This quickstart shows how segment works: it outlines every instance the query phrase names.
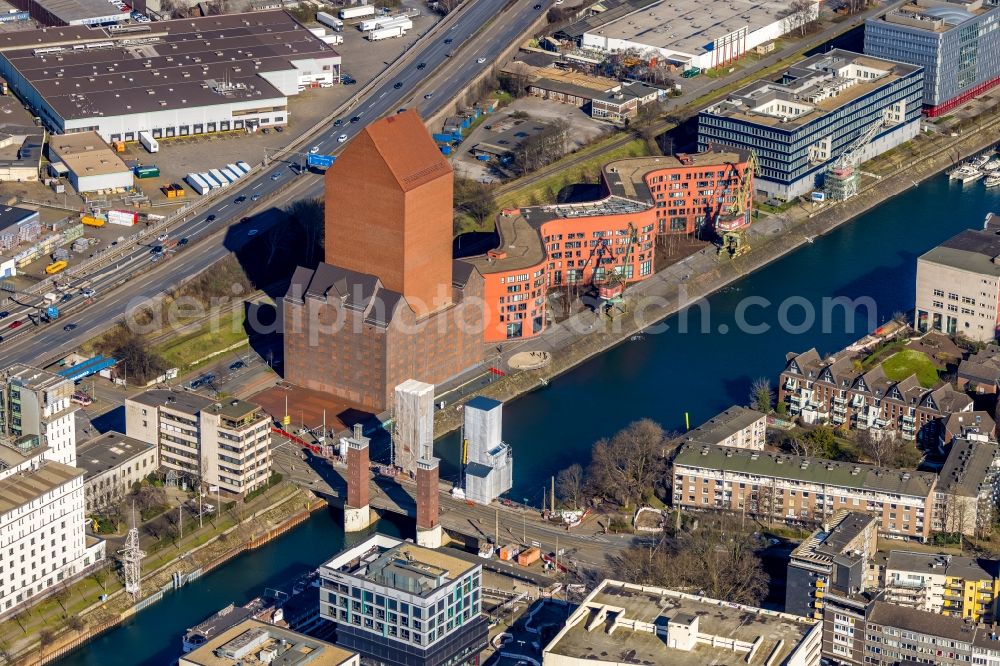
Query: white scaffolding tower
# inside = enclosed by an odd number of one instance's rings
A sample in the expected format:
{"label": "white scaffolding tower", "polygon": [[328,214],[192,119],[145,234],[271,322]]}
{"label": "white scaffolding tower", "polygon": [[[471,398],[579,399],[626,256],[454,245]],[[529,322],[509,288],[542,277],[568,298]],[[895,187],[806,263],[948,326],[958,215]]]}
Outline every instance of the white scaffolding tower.
{"label": "white scaffolding tower", "polygon": [[132,512],[132,527],[128,533],[124,547],[118,551],[122,566],[126,593],[131,597],[134,602],[139,599],[141,591],[141,562],[145,554],[139,547],[139,532],[135,521],[134,506]]}

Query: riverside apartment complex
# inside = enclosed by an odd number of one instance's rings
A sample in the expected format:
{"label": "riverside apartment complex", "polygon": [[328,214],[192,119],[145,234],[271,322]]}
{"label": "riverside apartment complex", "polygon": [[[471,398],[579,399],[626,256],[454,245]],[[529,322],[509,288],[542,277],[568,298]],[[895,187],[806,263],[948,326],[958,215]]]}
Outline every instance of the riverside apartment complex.
{"label": "riverside apartment complex", "polygon": [[222,491],[242,496],[265,485],[270,477],[271,458],[270,449],[270,417],[257,405],[234,399],[218,402],[194,393],[163,390],[151,390],[126,400],[126,429],[128,436],[158,446],[161,467],[176,474],[214,486],[219,486]]}

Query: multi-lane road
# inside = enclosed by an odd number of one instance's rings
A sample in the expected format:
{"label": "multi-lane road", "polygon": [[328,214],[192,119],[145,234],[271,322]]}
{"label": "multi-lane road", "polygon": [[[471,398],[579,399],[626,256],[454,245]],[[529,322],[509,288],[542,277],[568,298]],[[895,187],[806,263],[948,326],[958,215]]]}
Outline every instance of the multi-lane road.
{"label": "multi-lane road", "polygon": [[[253,217],[260,208],[280,206],[297,199],[318,196],[323,190],[323,178],[308,172],[300,173],[293,166],[305,160],[299,154],[286,161],[276,161],[218,195],[210,204],[174,224],[169,231],[171,240],[188,239],[165,260],[155,261],[151,249],[155,239],[124,252],[118,260],[71,282],[77,292],[82,285],[94,290],[95,298],[85,302],[79,294],[63,306],[64,316],[58,321],[37,327],[26,321],[27,314],[37,312],[37,298],[7,309],[12,313],[0,323],[3,341],[0,345],[0,366],[18,362],[38,364],[54,359],[119,320],[128,309],[157,297],[182,277],[193,275],[225,257],[269,224],[266,218]],[[494,65],[505,48],[519,38],[543,13],[552,0],[517,0],[505,9],[499,9],[496,0],[468,0],[448,28],[418,42],[412,54],[405,55],[406,65],[358,100],[337,126],[331,123],[314,136],[298,140],[304,152],[314,147],[319,154],[336,155],[366,124],[401,108],[416,108],[425,118],[458,97],[478,74]],[[25,321],[19,329],[6,328],[12,321]],[[65,331],[67,323],[76,327]]]}

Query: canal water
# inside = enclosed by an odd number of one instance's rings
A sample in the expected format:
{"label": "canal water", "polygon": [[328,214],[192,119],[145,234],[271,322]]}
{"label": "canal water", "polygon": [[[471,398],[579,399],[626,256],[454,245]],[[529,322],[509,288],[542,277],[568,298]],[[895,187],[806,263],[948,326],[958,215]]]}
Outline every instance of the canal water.
{"label": "canal water", "polygon": [[400,527],[384,519],[368,531],[349,535],[347,541],[341,529],[339,512],[323,510],[314,513],[310,519],[288,533],[256,550],[242,555],[180,589],[166,594],[163,599],[139,613],[130,620],[56,662],[60,666],[165,666],[176,663],[181,651],[181,640],[184,632],[231,602],[241,605],[264,593],[266,587],[285,587],[304,572],[314,570],[348,544],[361,540],[375,530],[399,537]]}
{"label": "canal water", "polygon": [[[981,181],[962,186],[942,175],[931,179],[707,298],[708,317],[701,318],[702,307],[688,312],[688,333],[680,332],[681,316],[667,318],[667,331],[624,343],[553,380],[549,385],[504,406],[503,437],[514,449],[514,484],[511,498],[538,506],[551,475],[576,461],[586,465],[592,444],[637,419],[650,417],[672,431],[683,429],[687,412],[693,427],[735,403],[747,405],[751,381],[764,376],[775,385],[787,352],[800,352],[815,346],[821,354],[836,352],[893,317],[894,312],[912,310],[917,256],[963,229],[982,226],[987,211],[1000,212],[1000,190],[987,191]],[[870,326],[864,308],[850,318],[834,314],[824,328],[821,313],[824,296],[872,299],[877,324]],[[437,450],[442,459],[442,475],[456,475],[460,452],[458,432],[439,440]],[[747,323],[766,326],[767,333],[740,333],[735,316],[743,301]],[[815,310],[816,324],[791,329],[780,326],[782,302],[787,310],[785,319],[794,325],[804,322],[805,306]],[[746,305],[750,297],[766,299],[770,306]],[[702,333],[701,321],[708,321],[710,333]]]}
{"label": "canal water", "polygon": [[[683,429],[685,412],[694,426],[734,403],[747,404],[751,381],[760,376],[776,381],[786,353],[816,347],[822,353],[838,351],[899,311],[912,309],[916,257],[965,228],[980,227],[988,211],[1000,211],[1000,191],[987,192],[981,183],[960,186],[939,175],[720,292],[689,313],[687,332],[681,332],[681,316],[667,318],[665,331],[622,344],[552,381],[548,386],[504,406],[504,439],[514,447],[514,498],[538,504],[550,476],[573,462],[587,463],[591,444],[635,420],[650,417],[669,429]],[[165,598],[120,627],[56,663],[62,666],[121,666],[169,664],[176,657],[183,631],[230,602],[243,603],[262,593],[265,587],[283,584],[332,556],[346,542],[337,520],[330,512],[319,512],[300,527],[260,549],[244,555]],[[838,308],[823,326],[822,299],[835,296],[872,300],[874,315],[861,307],[848,317]],[[460,448],[457,432],[436,442],[444,473],[455,475]],[[737,313],[743,302],[746,323],[766,332],[740,332]],[[374,529],[398,535],[400,526],[383,520]],[[807,309],[815,310],[816,323],[801,327]]]}

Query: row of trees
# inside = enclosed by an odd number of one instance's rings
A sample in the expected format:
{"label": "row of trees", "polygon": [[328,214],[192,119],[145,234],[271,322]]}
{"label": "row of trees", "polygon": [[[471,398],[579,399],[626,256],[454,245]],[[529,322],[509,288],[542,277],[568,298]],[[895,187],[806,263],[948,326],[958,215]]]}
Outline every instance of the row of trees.
{"label": "row of trees", "polygon": [[518,147],[512,151],[513,158],[511,166],[518,175],[523,175],[547,165],[566,154],[570,127],[569,122],[563,119],[559,119],[550,123],[541,131],[525,138]]}

